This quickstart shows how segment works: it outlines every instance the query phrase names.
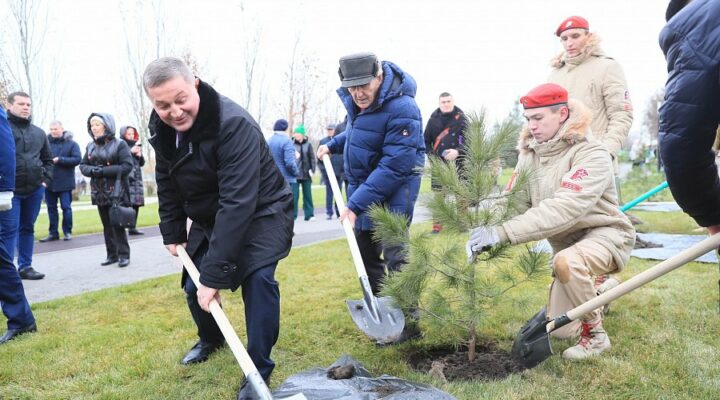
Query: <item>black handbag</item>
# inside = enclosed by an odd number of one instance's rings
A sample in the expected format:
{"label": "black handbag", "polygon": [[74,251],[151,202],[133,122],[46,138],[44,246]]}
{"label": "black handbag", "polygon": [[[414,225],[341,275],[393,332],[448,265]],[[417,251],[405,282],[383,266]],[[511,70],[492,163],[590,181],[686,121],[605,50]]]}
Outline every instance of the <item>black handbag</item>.
{"label": "black handbag", "polygon": [[121,171],[119,171],[117,175],[113,192],[111,195],[112,205],[109,210],[109,218],[111,226],[121,228],[129,228],[135,225],[135,210],[130,207],[121,206],[120,190],[122,182],[121,181]]}

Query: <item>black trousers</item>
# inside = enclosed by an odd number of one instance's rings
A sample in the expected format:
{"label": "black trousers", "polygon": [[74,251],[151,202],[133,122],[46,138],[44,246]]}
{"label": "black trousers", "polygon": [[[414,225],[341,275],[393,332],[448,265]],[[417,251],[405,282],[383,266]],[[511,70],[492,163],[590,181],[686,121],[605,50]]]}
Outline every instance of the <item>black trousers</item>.
{"label": "black trousers", "polygon": [[109,212],[110,206],[98,206],[98,210],[103,226],[104,239],[106,247],[107,258],[111,258],[130,259],[130,250],[127,235],[124,228],[114,227],[110,224]]}
{"label": "black trousers", "polygon": [[372,231],[364,230],[354,230],[358,244],[362,259],[366,269],[373,293],[377,295],[380,291],[383,280],[386,275],[386,268],[390,271],[400,271],[402,267],[406,262],[403,254],[404,246],[384,246],[380,243],[374,242],[372,238]]}
{"label": "black trousers", "polygon": [[[257,270],[245,279],[242,285],[242,293],[245,310],[245,318],[247,337],[247,351],[262,377],[268,381],[275,366],[274,361],[270,358],[272,349],[279,336],[280,316],[280,299],[279,286],[274,277],[277,261]],[[197,300],[197,288],[188,276],[183,284],[189,309],[198,330],[198,337],[205,342],[222,342],[224,339],[221,331],[211,314],[201,309]],[[202,258],[207,250],[206,246],[193,257],[194,263],[199,267],[202,263]]]}

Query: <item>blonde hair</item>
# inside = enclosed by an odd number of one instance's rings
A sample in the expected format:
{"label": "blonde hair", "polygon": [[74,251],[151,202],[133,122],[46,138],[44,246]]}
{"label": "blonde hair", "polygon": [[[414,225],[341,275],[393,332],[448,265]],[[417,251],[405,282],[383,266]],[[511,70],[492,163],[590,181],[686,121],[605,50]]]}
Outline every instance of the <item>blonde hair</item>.
{"label": "blonde hair", "polygon": [[99,116],[95,115],[90,118],[90,123],[94,122],[92,121],[97,121],[104,125],[105,125],[105,121]]}

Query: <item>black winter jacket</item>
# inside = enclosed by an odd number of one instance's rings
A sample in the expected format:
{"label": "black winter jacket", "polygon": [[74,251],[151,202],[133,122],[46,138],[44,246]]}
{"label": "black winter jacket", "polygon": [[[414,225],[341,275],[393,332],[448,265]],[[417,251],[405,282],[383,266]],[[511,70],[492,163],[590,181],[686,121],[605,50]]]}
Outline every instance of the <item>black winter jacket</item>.
{"label": "black winter jacket", "polygon": [[44,183],[49,186],[52,182],[53,175],[52,174],[53,169],[52,156],[46,134],[42,129],[32,124],[30,120],[22,118],[8,112],[8,117],[14,138],[16,149],[16,165],[15,188],[14,193],[18,195],[25,195],[29,194],[38,188]]}
{"label": "black winter jacket", "polygon": [[425,148],[427,155],[434,155],[441,158],[443,151],[450,149],[456,149],[462,154],[464,151],[466,122],[464,113],[456,105],[450,113],[442,113],[439,108],[432,113],[424,131]]}
{"label": "black winter jacket", "polygon": [[131,171],[133,166],[132,157],[126,143],[114,137],[114,121],[109,114],[92,113],[88,121],[88,130],[91,137],[94,137],[89,127],[89,120],[94,116],[99,116],[104,120],[106,127],[106,135],[101,139],[95,140],[89,143],[80,165],[80,169],[82,174],[91,178],[90,184],[91,190],[91,201],[93,205],[107,207],[112,206],[118,173],[120,173],[120,188],[118,189],[119,203],[124,206],[129,206],[128,183],[128,175]]}
{"label": "black winter jacket", "polygon": [[665,93],[665,101],[660,110],[659,141],[661,156],[669,186],[676,201],[700,226],[720,225],[720,183],[713,153],[711,149],[720,121],[720,0],[694,0],[671,19],[660,34],[660,45],[667,59],[669,73]]}
{"label": "black winter jacket", "polygon": [[72,132],[64,131],[62,137],[58,138],[54,138],[48,134],[48,139],[53,158],[58,156],[58,163],[53,165],[53,180],[47,189],[54,192],[58,192],[71,191],[75,189],[75,168],[81,161],[81,154],[79,146],[72,138]]}
{"label": "black winter jacket", "polygon": [[[128,176],[129,200],[131,206],[144,206],[144,186],[142,174],[142,168],[145,164],[144,156],[140,153],[139,157],[137,157],[131,153],[133,164],[133,168],[131,172]],[[137,142],[133,140],[128,140],[124,138],[124,134],[127,127],[121,127],[120,131],[120,135],[128,146],[128,148],[134,147]]]}
{"label": "black winter jacket", "polygon": [[310,171],[314,172],[316,168],[316,157],[312,145],[306,136],[304,142],[298,142],[293,138],[294,147],[296,152],[300,154],[300,158],[296,160],[297,165],[301,175],[297,175],[297,180],[311,180]]}
{"label": "black winter jacket", "polygon": [[[151,116],[149,126],[152,135],[150,142],[156,152],[156,177],[158,188],[160,227],[165,245],[188,242],[188,250],[205,247],[197,240],[207,240],[207,251],[199,267],[201,284],[212,288],[236,290],[253,271],[284,258],[290,252],[293,230],[292,193],[275,164],[259,126],[245,110],[229,99],[220,95],[208,84],[200,82],[198,89],[200,104],[198,114],[191,129],[185,132],[176,149],[176,131],[164,123],[154,111]],[[191,235],[189,242],[186,224],[187,217],[193,221],[192,232],[201,231],[202,235]]]}

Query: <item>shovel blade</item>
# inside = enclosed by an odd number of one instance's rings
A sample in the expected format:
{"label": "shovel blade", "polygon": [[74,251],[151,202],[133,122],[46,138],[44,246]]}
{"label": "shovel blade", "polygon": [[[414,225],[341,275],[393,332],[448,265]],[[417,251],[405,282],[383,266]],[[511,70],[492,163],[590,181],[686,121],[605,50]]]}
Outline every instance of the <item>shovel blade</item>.
{"label": "shovel blade", "polygon": [[549,332],[547,332],[547,326],[548,322],[545,308],[543,308],[522,327],[514,342],[512,349],[512,356],[522,365],[526,368],[532,368],[538,365],[551,356],[553,352],[550,341]]}
{"label": "shovel blade", "polygon": [[388,342],[394,341],[400,336],[405,324],[405,320],[403,312],[392,304],[391,298],[387,297],[376,298],[377,310],[377,314],[372,313],[372,305],[367,304],[366,300],[347,300],[346,302],[351,316],[355,324],[369,337],[377,341]]}

